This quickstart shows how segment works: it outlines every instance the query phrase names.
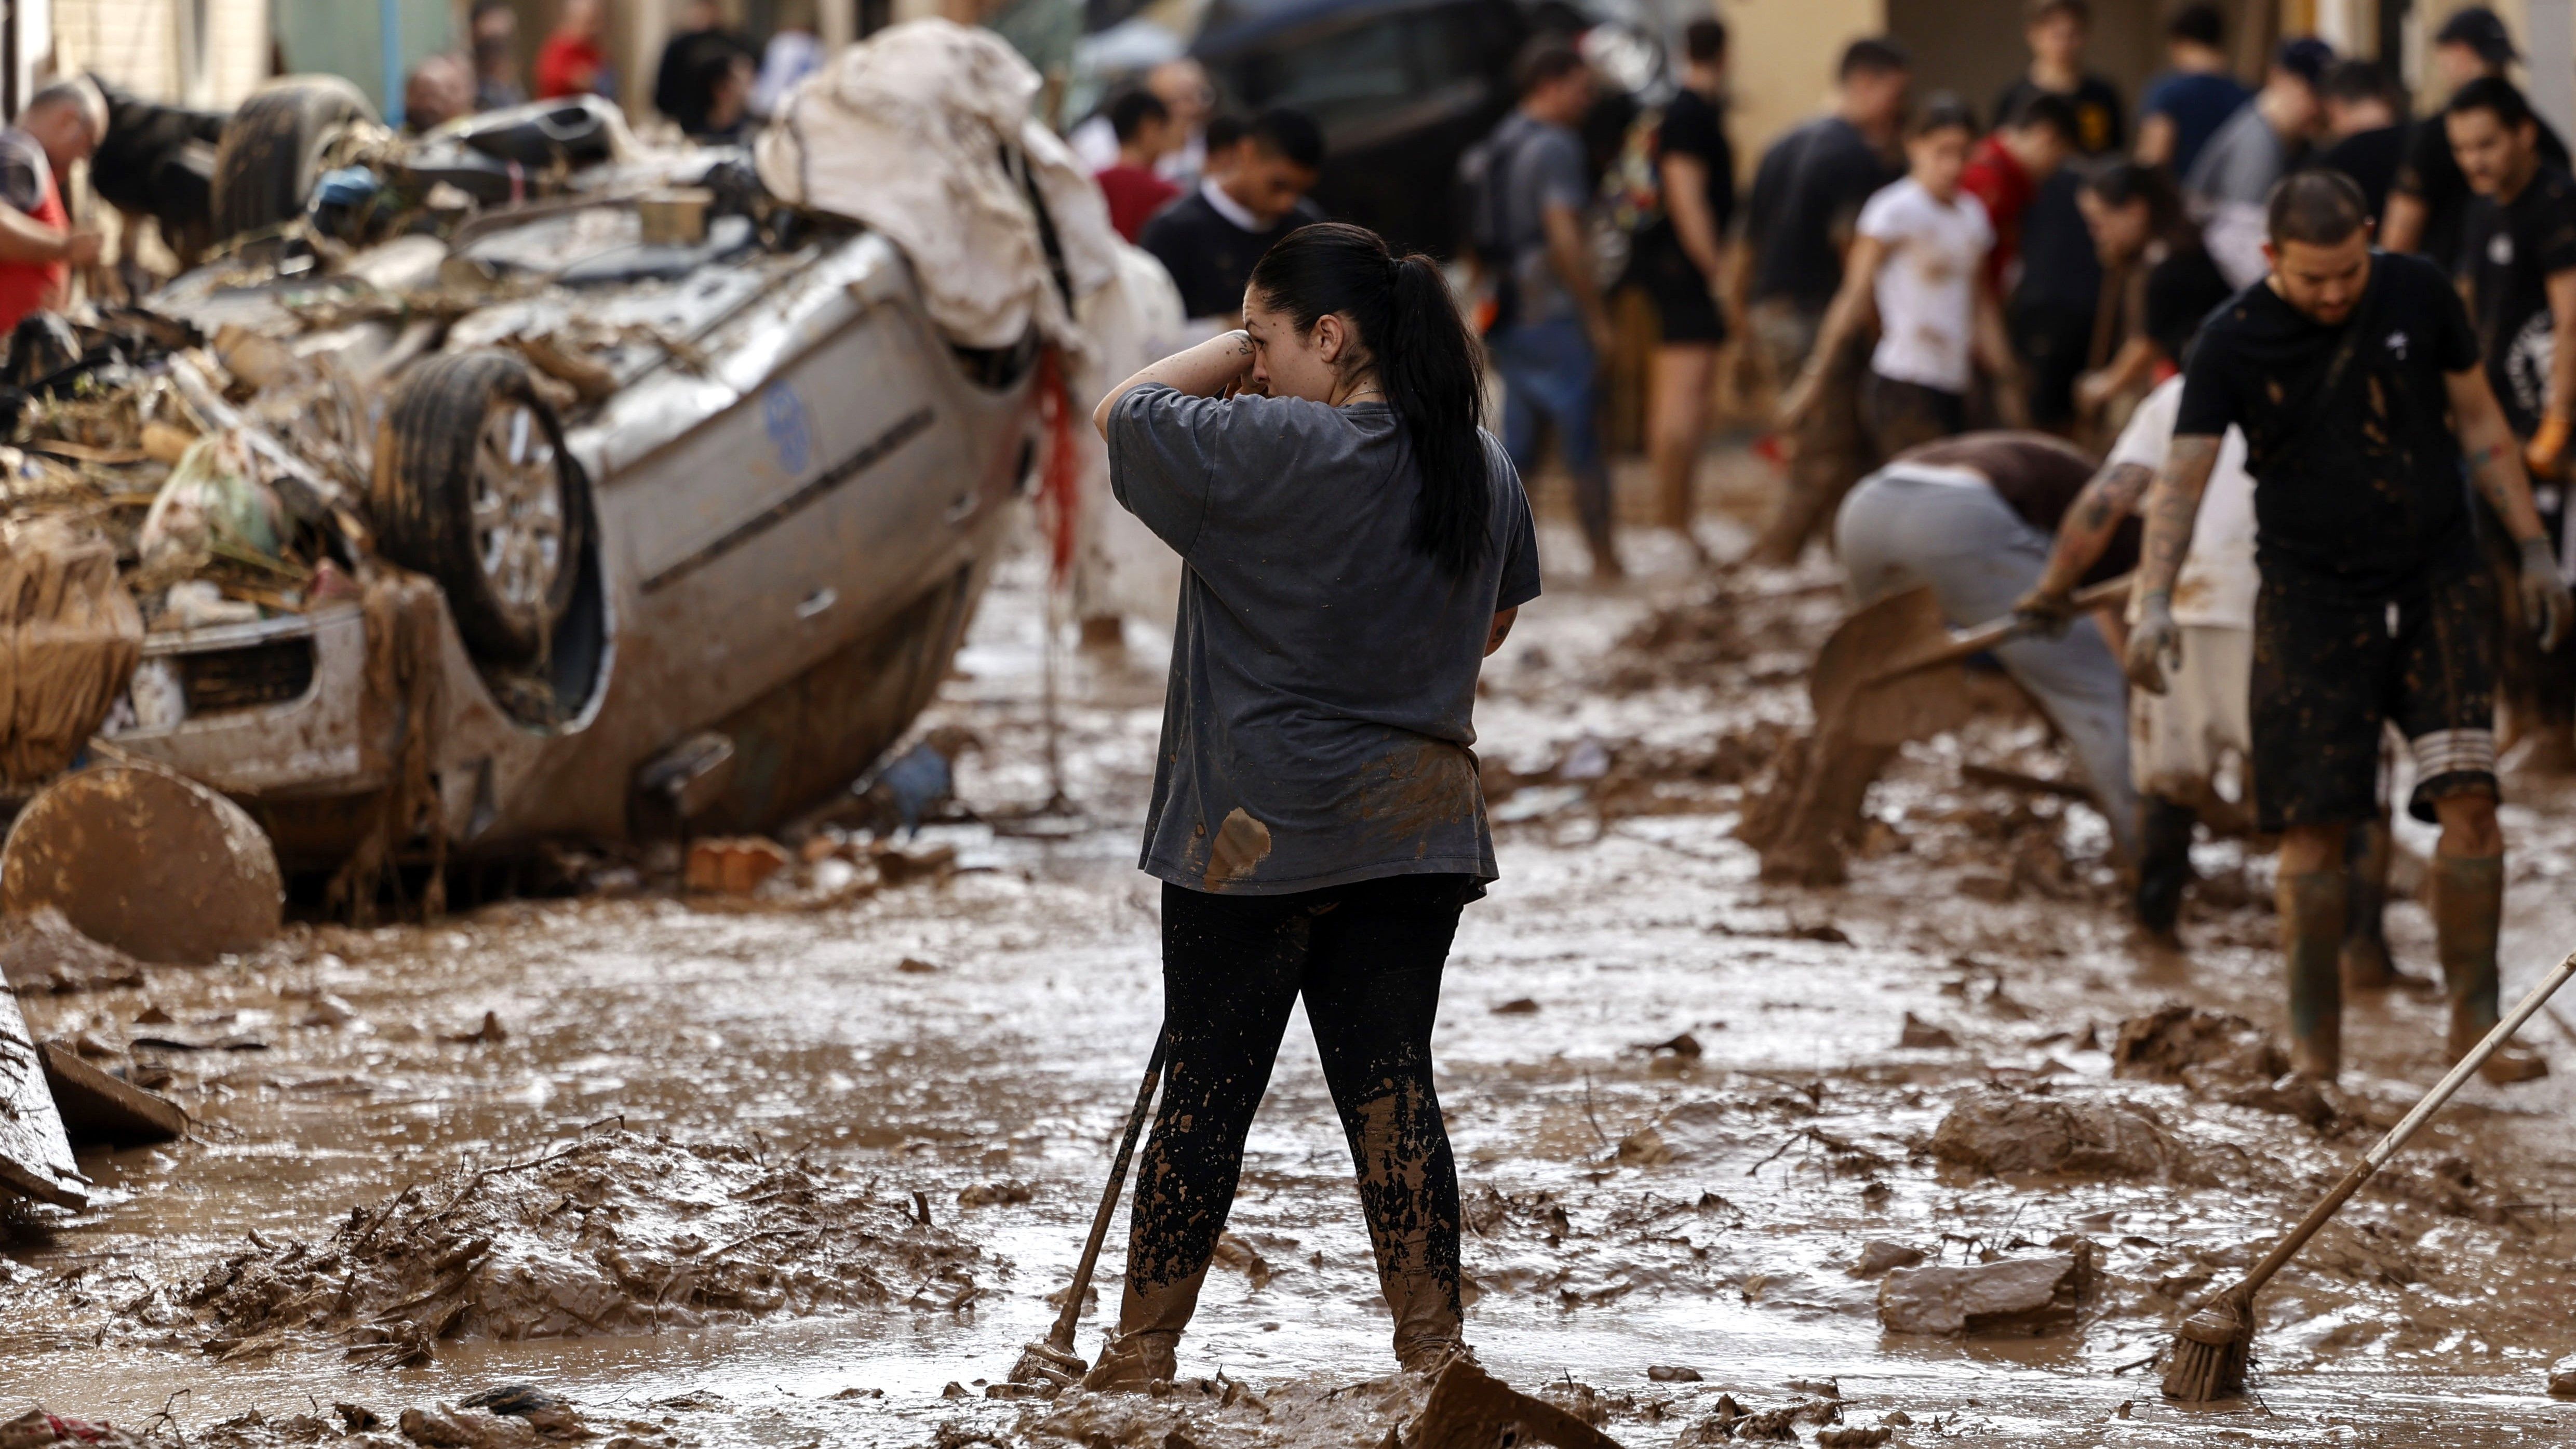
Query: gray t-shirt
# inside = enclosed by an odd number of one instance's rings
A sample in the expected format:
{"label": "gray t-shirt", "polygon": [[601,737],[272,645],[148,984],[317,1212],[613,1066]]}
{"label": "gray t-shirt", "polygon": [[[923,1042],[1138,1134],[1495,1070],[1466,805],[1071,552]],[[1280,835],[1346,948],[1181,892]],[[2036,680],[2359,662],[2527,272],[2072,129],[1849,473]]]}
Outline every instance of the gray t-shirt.
{"label": "gray t-shirt", "polygon": [[1206,400],[1152,384],[1128,393],[1113,410],[1108,435],[1111,485],[1118,500],[1179,553],[1185,566],[1157,768],[1140,867],[1165,881],[1212,893],[1281,894],[1412,872],[1497,876],[1473,746],[1475,687],[1493,615],[1539,595],[1538,563],[1527,496],[1502,447],[1487,434],[1492,548],[1470,576],[1452,577],[1410,541],[1419,477],[1397,416],[1382,402],[1336,408],[1305,400],[1253,396]]}
{"label": "gray t-shirt", "polygon": [[2273,185],[2285,174],[2292,158],[2286,144],[2263,117],[2258,107],[2249,101],[2215,132],[2198,155],[2185,183],[2186,191],[2214,202],[2264,204]]}
{"label": "gray t-shirt", "polygon": [[1547,259],[1544,211],[1550,204],[1582,211],[1589,205],[1591,191],[1582,143],[1574,131],[1515,111],[1497,127],[1491,153],[1501,175],[1496,198],[1504,216],[1501,232],[1508,245],[1517,296],[1517,311],[1512,320],[1520,324],[1554,321],[1576,314],[1576,305]]}

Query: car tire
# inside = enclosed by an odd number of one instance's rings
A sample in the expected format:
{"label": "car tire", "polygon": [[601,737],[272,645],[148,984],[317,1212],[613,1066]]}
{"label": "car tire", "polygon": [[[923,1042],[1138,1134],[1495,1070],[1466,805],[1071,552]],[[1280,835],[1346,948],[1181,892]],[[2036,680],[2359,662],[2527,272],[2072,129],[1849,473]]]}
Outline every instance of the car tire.
{"label": "car tire", "polygon": [[303,214],[329,147],[353,125],[373,123],[377,117],[363,94],[347,80],[332,76],[290,76],[267,84],[244,101],[227,123],[216,152],[212,188],[213,233],[223,240],[277,226]]}
{"label": "car tire", "polygon": [[591,514],[588,478],[566,451],[560,420],[538,392],[527,364],[513,352],[475,350],[434,357],[409,373],[390,400],[379,435],[370,510],[381,555],[438,581],[468,651],[480,662],[508,668],[540,658],[574,597],[589,539]]}

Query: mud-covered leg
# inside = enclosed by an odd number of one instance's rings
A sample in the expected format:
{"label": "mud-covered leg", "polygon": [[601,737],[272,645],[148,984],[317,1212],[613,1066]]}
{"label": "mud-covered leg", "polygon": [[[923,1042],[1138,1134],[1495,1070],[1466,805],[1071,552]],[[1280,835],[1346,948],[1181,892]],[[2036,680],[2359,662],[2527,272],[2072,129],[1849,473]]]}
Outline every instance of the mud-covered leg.
{"label": "mud-covered leg", "polygon": [[1116,1333],[1083,1383],[1093,1389],[1135,1389],[1174,1375],[1177,1348],[1234,1200],[1246,1137],[1266,1087],[1291,1010],[1308,943],[1308,919],[1294,896],[1226,897],[1166,885],[1164,895],[1166,1077],[1156,1122],[1141,1158],[1131,1213],[1128,1259]]}
{"label": "mud-covered leg", "polygon": [[2331,826],[2294,827],[2284,838],[2275,898],[2281,922],[2294,1071],[2319,1081],[2333,1081],[2340,1066],[2341,983],[2339,957],[2347,913],[2346,873],[2341,866],[2343,828]]}
{"label": "mud-covered leg", "polygon": [[2346,991],[2375,992],[2392,989],[2429,990],[2434,986],[2428,979],[2398,971],[2385,937],[2384,924],[2388,880],[2393,856],[2393,842],[2387,818],[2383,815],[2347,832],[2345,855],[2347,870],[2347,924],[2341,950],[2342,978]]}
{"label": "mud-covered leg", "polygon": [[[2428,894],[2449,1005],[2447,1059],[2456,1061],[2474,1047],[2500,1019],[2498,948],[2503,890],[2503,857],[2499,854],[2473,857],[2438,854],[2431,865]],[[2537,1055],[2507,1047],[2490,1056],[2480,1073],[2497,1084],[2527,1081],[2547,1075],[2547,1063]]]}
{"label": "mud-covered leg", "polygon": [[1463,1352],[1459,1197],[1454,1160],[1433,1085],[1430,1044],[1443,968],[1468,883],[1457,876],[1411,876],[1365,882],[1344,889],[1342,906],[1318,918],[1305,998],[1328,1083],[1345,1126],[1382,1287],[1393,1318],[1393,1350],[1403,1368],[1428,1374]]}
{"label": "mud-covered leg", "polygon": [[2158,795],[2140,796],[2140,866],[2133,907],[2138,926],[2151,936],[2168,942],[2174,938],[2184,891],[2193,875],[2189,858],[2197,812],[2191,806]]}

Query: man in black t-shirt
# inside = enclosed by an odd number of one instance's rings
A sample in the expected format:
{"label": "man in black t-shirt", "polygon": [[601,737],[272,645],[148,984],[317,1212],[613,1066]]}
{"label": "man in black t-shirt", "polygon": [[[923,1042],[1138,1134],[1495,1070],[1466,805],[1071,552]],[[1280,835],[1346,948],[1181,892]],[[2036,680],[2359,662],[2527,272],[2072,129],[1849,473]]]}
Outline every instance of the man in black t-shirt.
{"label": "man in black t-shirt", "polygon": [[2402,122],[2403,100],[2384,69],[2369,60],[2345,59],[2332,68],[2318,89],[2330,142],[2312,163],[2345,173],[2362,189],[2374,225],[2382,218],[2408,131]]}
{"label": "man in black t-shirt", "polygon": [[[2390,197],[2382,233],[2382,243],[2389,251],[2421,253],[2449,272],[2460,264],[2464,221],[2472,194],[2448,143],[2443,115],[2437,114],[2413,122]],[[2435,74],[2453,91],[2478,78],[2506,76],[2518,53],[2502,20],[2489,8],[2474,6],[2453,13],[2433,38],[2432,61]],[[2571,166],[2568,147],[2544,119],[2536,121],[2536,142],[2543,158],[2562,169]]]}
{"label": "man in black t-shirt", "polygon": [[[1905,174],[1897,149],[1911,79],[1907,54],[1893,39],[1862,39],[1845,48],[1840,67],[1840,93],[1836,111],[1793,129],[1765,151],[1747,200],[1744,242],[1751,264],[1737,269],[1745,289],[1739,309],[1774,383],[1785,390],[1800,375],[1842,279],[1843,263],[1859,212],[1872,194]],[[1866,456],[1858,410],[1858,388],[1871,343],[1866,334],[1855,331],[1842,356],[1832,359],[1819,403],[1795,431],[1783,505],[1750,553],[1757,563],[1790,564],[1829,520],[1835,504],[1875,459]]]}
{"label": "man in black t-shirt", "polygon": [[1632,267],[1659,314],[1659,343],[1653,362],[1648,433],[1650,471],[1655,479],[1659,522],[1678,533],[1696,556],[1707,558],[1692,529],[1695,476],[1706,438],[1718,353],[1728,329],[1718,301],[1725,277],[1724,245],[1735,211],[1734,156],[1718,104],[1723,92],[1727,54],[1727,29],[1715,18],[1694,20],[1685,31],[1686,72],[1683,85],[1664,109],[1654,145],[1661,214],[1639,232]]}
{"label": "man in black t-shirt", "polygon": [[[2518,543],[2520,604],[2551,646],[2565,631],[2572,603],[2534,509],[2520,450],[2488,384],[2465,308],[2440,272],[2420,259],[2372,251],[2360,189],[2337,171],[2304,171],[2276,185],[2266,211],[2268,273],[2211,316],[2191,350],[2171,453],[2152,491],[2127,668],[2137,686],[2159,694],[2179,646],[2171,596],[2223,433],[2233,423],[2246,435],[2258,531],[2250,764],[2260,829],[2281,833],[2277,891],[2288,969],[2294,1069],[2330,1081],[2340,1067],[2340,948],[2346,927],[2345,831],[2376,815],[2380,736],[2392,722],[2412,747],[2417,773],[2409,813],[2443,827],[2427,886],[2450,1003],[2449,1051],[2463,1056],[2498,1020],[2496,948],[2502,905],[2503,845],[2496,817],[2491,580],[2480,567],[2462,467]],[[2499,1051],[2483,1068],[2490,1081],[2518,1081],[2546,1073],[2537,1057]]]}
{"label": "man in black t-shirt", "polygon": [[[2542,160],[2537,144],[2537,122],[2521,92],[2501,78],[2481,78],[2460,89],[2442,118],[2456,160],[2474,196],[2465,218],[2459,274],[2475,321],[2490,385],[2523,448],[2545,527],[2563,531],[2563,464],[2576,402],[2576,184],[2565,169]],[[2522,767],[2563,774],[2576,769],[2576,650],[2540,652],[2507,608],[2501,681],[2513,734],[2534,740]],[[2512,564],[2497,529],[2482,529],[2491,565],[2502,570]]]}

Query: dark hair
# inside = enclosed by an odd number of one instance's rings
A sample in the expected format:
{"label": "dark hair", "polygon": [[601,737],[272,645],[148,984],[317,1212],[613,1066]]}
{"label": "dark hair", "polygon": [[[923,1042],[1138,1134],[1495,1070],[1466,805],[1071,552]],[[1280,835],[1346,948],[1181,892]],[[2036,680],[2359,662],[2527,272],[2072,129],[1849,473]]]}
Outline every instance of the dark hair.
{"label": "dark hair", "polygon": [[1955,93],[1935,92],[1914,116],[1907,129],[1908,136],[1920,137],[1944,130],[1964,130],[1973,138],[1979,130],[1974,110]]}
{"label": "dark hair", "polygon": [[2189,41],[2213,48],[2221,46],[2224,33],[2224,19],[2216,5],[2205,3],[2190,3],[2176,10],[2166,24],[2165,33],[2169,38]]}
{"label": "dark hair", "polygon": [[2293,76],[2313,88],[2321,85],[2328,69],[2337,59],[2333,47],[2314,36],[2298,36],[2282,40],[2275,48],[2270,63],[2273,70]]}
{"label": "dark hair", "polygon": [[2091,9],[2086,0],[2028,0],[2025,10],[2025,25],[2034,25],[2060,14],[2071,16],[2079,25],[2089,29],[2092,19]]}
{"label": "dark hair", "polygon": [[1357,343],[1372,357],[1379,382],[1404,429],[1421,480],[1410,541],[1454,576],[1469,573],[1490,551],[1492,480],[1480,427],[1484,395],[1482,358],[1436,261],[1418,253],[1398,259],[1375,232],[1342,222],[1303,226],[1272,246],[1255,265],[1248,284],[1266,303],[1286,313],[1302,336],[1324,315],[1342,313],[1354,323]]}
{"label": "dark hair", "polygon": [[1245,133],[1258,147],[1308,170],[1320,168],[1325,154],[1325,139],[1316,122],[1303,111],[1279,106],[1263,112],[1252,121]]}
{"label": "dark hair", "polygon": [[1586,63],[1578,50],[1568,41],[1553,35],[1541,35],[1523,48],[1514,62],[1513,75],[1516,93],[1525,97],[1542,87],[1585,68]]}
{"label": "dark hair", "polygon": [[2141,203],[2147,207],[2151,235],[2168,236],[2186,221],[2181,200],[2172,179],[2163,168],[2125,160],[2110,163],[2087,177],[2083,188],[2105,205],[2118,208]]}
{"label": "dark hair", "polygon": [[2331,247],[2347,240],[2364,226],[2368,217],[2367,201],[2357,184],[2341,171],[2321,168],[2297,172],[2274,184],[2266,203],[2266,233],[2275,246],[2290,242]]}
{"label": "dark hair", "polygon": [[1728,48],[1728,31],[1723,22],[1712,17],[1705,17],[1691,21],[1684,31],[1685,54],[1692,63],[1708,63],[1724,57]]}
{"label": "dark hair", "polygon": [[2355,58],[2338,61],[2326,74],[2320,93],[2323,99],[2349,104],[2380,101],[2402,109],[2402,97],[2384,68],[2373,61]]}
{"label": "dark hair", "polygon": [[1904,46],[1892,37],[1863,37],[1850,43],[1842,53],[1837,70],[1838,79],[1847,81],[1857,74],[1884,74],[1910,70],[1910,58]]}
{"label": "dark hair", "polygon": [[2004,124],[2020,130],[2036,127],[2052,130],[2067,143],[2074,144],[2080,140],[2080,123],[2074,103],[2061,94],[2034,89],[2025,96]]}
{"label": "dark hair", "polygon": [[2524,93],[2510,81],[2496,75],[2472,79],[2458,91],[2443,109],[2446,116],[2481,110],[2491,113],[2502,127],[2510,132],[2535,121],[2536,117]]}
{"label": "dark hair", "polygon": [[1123,90],[1113,98],[1104,110],[1117,140],[1122,144],[1133,141],[1145,123],[1167,121],[1170,115],[1169,106],[1159,97],[1142,87]]}
{"label": "dark hair", "polygon": [[1213,155],[1230,150],[1240,144],[1249,131],[1248,123],[1236,114],[1220,113],[1211,117],[1204,127],[1202,144],[1206,153]]}

